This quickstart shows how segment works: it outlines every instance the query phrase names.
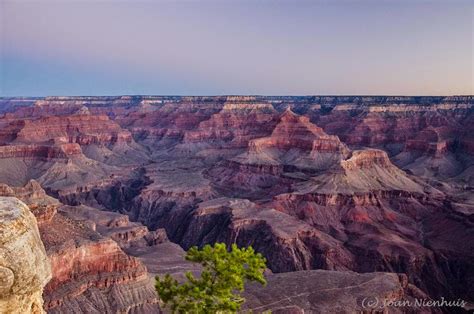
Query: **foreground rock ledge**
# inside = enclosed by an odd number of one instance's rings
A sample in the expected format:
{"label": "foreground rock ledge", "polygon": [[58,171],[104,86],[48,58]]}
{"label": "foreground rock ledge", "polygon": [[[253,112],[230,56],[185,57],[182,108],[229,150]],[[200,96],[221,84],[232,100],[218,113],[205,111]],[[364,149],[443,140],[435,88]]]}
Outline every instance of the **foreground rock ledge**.
{"label": "foreground rock ledge", "polygon": [[42,296],[43,288],[51,278],[51,270],[49,261],[46,255],[45,249],[39,235],[36,219],[25,204],[13,197],[0,197],[0,313],[44,313]]}
{"label": "foreground rock ledge", "polygon": [[[242,310],[249,310],[256,313],[260,313],[270,310],[274,313],[339,313],[372,312],[373,308],[364,308],[364,299],[368,298],[388,301],[409,300],[416,298],[429,299],[426,295],[417,288],[409,284],[406,276],[402,274],[388,273],[368,273],[362,274],[349,271],[310,270],[276,274],[272,274],[267,277],[267,286],[263,287],[257,284],[249,284],[243,296],[247,299]],[[390,313],[402,313],[403,309],[390,308]]]}

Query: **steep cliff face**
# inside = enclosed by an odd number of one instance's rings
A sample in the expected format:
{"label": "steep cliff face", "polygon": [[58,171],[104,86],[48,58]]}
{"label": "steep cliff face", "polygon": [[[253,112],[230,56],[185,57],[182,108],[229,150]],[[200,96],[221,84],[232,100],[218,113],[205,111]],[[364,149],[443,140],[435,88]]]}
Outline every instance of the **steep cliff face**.
{"label": "steep cliff face", "polygon": [[[30,116],[25,116],[25,112],[29,109],[23,107],[19,110],[7,114],[0,124],[0,142],[3,135],[4,145],[0,146],[0,181],[12,185],[23,185],[31,179],[37,180],[45,187],[57,193],[59,189],[79,188],[92,182],[98,182],[109,179],[111,175],[124,172],[120,167],[132,166],[147,160],[147,154],[144,148],[137,144],[132,138],[130,131],[123,129],[106,115],[94,115],[90,113],[88,107],[82,105],[78,108],[74,105],[71,109],[68,105],[40,105],[36,104]],[[45,106],[45,113],[40,110]]]}
{"label": "steep cliff face", "polygon": [[321,126],[330,134],[338,135],[345,143],[355,146],[367,146],[384,149],[393,157],[396,164],[417,174],[444,179],[460,175],[470,164],[466,165],[466,154],[472,156],[472,126],[468,122],[474,115],[474,102],[472,96],[462,97],[428,98],[406,97],[383,97],[367,99],[347,99],[342,103],[333,100],[329,102],[311,106],[307,113],[311,120]]}
{"label": "steep cliff face", "polygon": [[336,136],[329,136],[320,128],[309,122],[308,118],[294,114],[291,110],[287,109],[279,118],[278,123],[274,128],[270,136],[256,139],[249,142],[248,152],[235,158],[234,161],[245,164],[292,166],[298,168],[306,168],[318,170],[325,169],[348,153],[348,149],[339,140]]}
{"label": "steep cliff face", "polygon": [[316,150],[320,152],[337,152],[344,149],[344,147],[337,137],[326,135],[322,129],[311,123],[307,117],[297,115],[288,108],[280,117],[278,123],[273,130],[271,136],[259,139],[250,144],[250,149],[257,150],[267,148],[274,148],[283,150],[296,149],[300,149],[304,151],[309,151]]}
{"label": "steep cliff face", "polygon": [[246,147],[251,139],[268,135],[276,122],[275,119],[277,112],[270,104],[262,103],[250,103],[226,102],[219,112],[211,116],[208,120],[202,121],[196,129],[186,132],[184,139],[184,143],[202,143],[217,147],[240,148]]}
{"label": "steep cliff face", "polygon": [[31,144],[33,145],[18,145],[0,146],[0,158],[5,159],[11,158],[28,159],[36,159],[44,161],[51,161],[55,159],[64,159],[70,156],[78,156],[82,154],[81,147],[77,144],[63,144],[55,146],[46,146]]}
{"label": "steep cliff face", "polygon": [[65,117],[49,117],[41,118],[37,120],[27,121],[25,125],[17,135],[17,141],[22,142],[41,142],[52,139],[57,142],[69,142],[85,145],[94,143],[99,144],[113,144],[119,142],[131,142],[131,132],[123,130],[106,116],[93,116],[86,114],[79,115],[73,115]]}
{"label": "steep cliff face", "polygon": [[[137,311],[144,307],[153,306],[157,310],[158,306],[155,292],[148,277],[145,266],[137,259],[126,255],[113,240],[96,238],[74,244],[67,240],[59,249],[51,238],[51,225],[46,225],[47,230],[42,231],[43,238],[46,244],[53,271],[52,279],[45,288],[44,296],[45,300],[45,309],[50,313],[62,313],[74,309],[84,312],[125,312],[133,309]],[[71,223],[67,224],[68,232],[77,232],[71,229]],[[54,232],[53,236],[61,236]],[[57,224],[60,221],[52,221]],[[75,241],[79,240],[76,235]]]}
{"label": "steep cliff face", "polygon": [[40,238],[37,225],[35,218],[26,205],[17,199],[12,197],[0,197],[0,311],[2,313],[44,313],[43,308],[43,297],[42,299],[43,288],[51,278],[51,266]]}
{"label": "steep cliff face", "polygon": [[[315,268],[342,270],[350,269],[353,257],[343,246],[341,242],[288,215],[269,208],[260,207],[250,201],[239,199],[220,198],[201,203],[195,211],[178,210],[163,215],[163,225],[172,240],[177,241],[186,249],[194,245],[200,246],[207,243],[222,242],[229,244],[236,243],[241,246],[247,246],[251,243],[254,248],[266,256],[268,263],[268,267],[276,272],[292,271]],[[176,224],[180,224],[180,228],[176,228]]]}
{"label": "steep cliff face", "polygon": [[200,102],[190,102],[183,100],[178,107],[171,102],[160,100],[143,100],[140,104],[134,111],[124,116],[118,117],[117,120],[123,127],[130,129],[136,139],[142,143],[154,148],[161,146],[169,147],[178,143],[183,139],[185,133],[189,130],[196,128],[200,122],[206,120],[220,109],[220,104]]}
{"label": "steep cliff face", "polygon": [[86,222],[90,225],[90,227],[102,235],[115,241],[126,254],[137,258],[145,265],[150,276],[165,273],[175,274],[178,278],[184,276],[184,272],[189,270],[195,272],[200,268],[197,264],[185,261],[184,257],[185,253],[183,249],[178,245],[169,241],[165,229],[159,229],[152,231],[140,223],[130,221],[128,216],[116,213],[100,210],[86,206],[64,206],[61,211],[62,214],[74,220]]}

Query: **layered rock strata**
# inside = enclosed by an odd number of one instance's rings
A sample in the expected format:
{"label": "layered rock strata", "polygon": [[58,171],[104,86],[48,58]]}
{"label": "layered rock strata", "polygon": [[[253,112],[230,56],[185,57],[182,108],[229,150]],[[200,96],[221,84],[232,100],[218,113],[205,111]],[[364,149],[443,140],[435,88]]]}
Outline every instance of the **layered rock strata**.
{"label": "layered rock strata", "polygon": [[[120,229],[120,225],[112,224],[113,233],[109,234],[96,232],[96,223],[92,220],[86,220],[69,213],[75,208],[66,207],[55,199],[46,195],[44,191],[37,182],[32,181],[23,187],[9,187],[5,185],[0,186],[1,195],[14,195],[28,203],[38,220],[39,229],[37,249],[46,247],[46,252],[44,257],[48,263],[49,278],[44,282],[44,308],[49,313],[64,313],[72,310],[85,313],[110,313],[120,312],[151,313],[159,311],[158,301],[145,265],[138,259],[125,253],[118,243],[129,236],[124,236]],[[149,234],[150,241],[166,241],[166,234],[161,237]],[[143,232],[136,232],[131,228],[130,234],[137,237],[144,236]],[[91,207],[90,211],[101,212]],[[146,227],[142,227],[137,230],[145,231]],[[127,216],[123,216],[127,222]]]}
{"label": "layered rock strata", "polygon": [[[443,296],[471,298],[473,289],[472,251],[474,199],[472,195],[473,177],[473,96],[435,97],[331,96],[286,97],[240,96],[199,97],[157,96],[124,96],[120,97],[52,97],[41,99],[9,99],[0,101],[8,107],[0,120],[0,143],[8,154],[0,160],[0,181],[18,186],[35,179],[52,195],[75,208],[90,208],[80,213],[59,210],[60,214],[93,228],[95,221],[106,221],[98,216],[85,214],[93,207],[125,214],[154,230],[150,233],[133,222],[116,222],[121,226],[95,224],[96,231],[102,238],[113,239],[125,254],[138,256],[154,274],[171,270],[179,258],[161,259],[165,268],[151,261],[162,257],[151,252],[149,243],[161,241],[161,228],[165,228],[169,238],[184,247],[220,241],[256,246],[265,255],[273,271],[281,271],[320,268],[363,272],[386,271],[406,274],[409,281],[434,297]],[[31,145],[46,147],[54,152],[9,153],[13,146],[27,147]],[[80,148],[81,154],[62,154],[64,144]],[[40,221],[54,221],[45,209]],[[176,252],[167,241],[156,245],[170,245],[162,252]],[[93,126],[88,121],[102,121],[103,127]],[[127,132],[131,133],[122,140],[114,140]]]}

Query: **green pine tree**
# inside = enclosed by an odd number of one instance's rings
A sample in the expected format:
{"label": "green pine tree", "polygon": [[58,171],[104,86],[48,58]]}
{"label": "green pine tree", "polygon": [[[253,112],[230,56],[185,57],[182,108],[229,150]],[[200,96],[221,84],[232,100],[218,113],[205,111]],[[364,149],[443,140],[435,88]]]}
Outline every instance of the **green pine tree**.
{"label": "green pine tree", "polygon": [[213,246],[206,245],[200,250],[196,247],[192,247],[186,254],[186,260],[202,264],[203,269],[199,278],[195,277],[190,271],[186,273],[187,282],[180,283],[168,274],[162,279],[157,276],[155,287],[163,303],[171,309],[173,313],[201,313],[234,312],[238,311],[245,300],[241,295],[246,281],[256,281],[265,286],[266,282],[263,273],[266,267],[266,259],[259,253],[255,253],[252,247],[240,248],[233,244],[231,250],[227,250],[226,245],[222,243],[217,243]]}

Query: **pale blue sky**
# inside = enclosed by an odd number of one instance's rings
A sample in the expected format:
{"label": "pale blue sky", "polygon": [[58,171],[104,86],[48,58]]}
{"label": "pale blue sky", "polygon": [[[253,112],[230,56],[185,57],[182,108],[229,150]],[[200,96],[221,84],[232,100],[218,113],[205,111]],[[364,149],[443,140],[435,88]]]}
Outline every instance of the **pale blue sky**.
{"label": "pale blue sky", "polygon": [[159,94],[205,95],[230,94],[304,95],[313,94],[354,94],[429,95],[473,94],[474,68],[473,54],[474,36],[473,21],[474,1],[392,1],[388,0],[346,1],[238,1],[94,1],[0,0],[0,96]]}

